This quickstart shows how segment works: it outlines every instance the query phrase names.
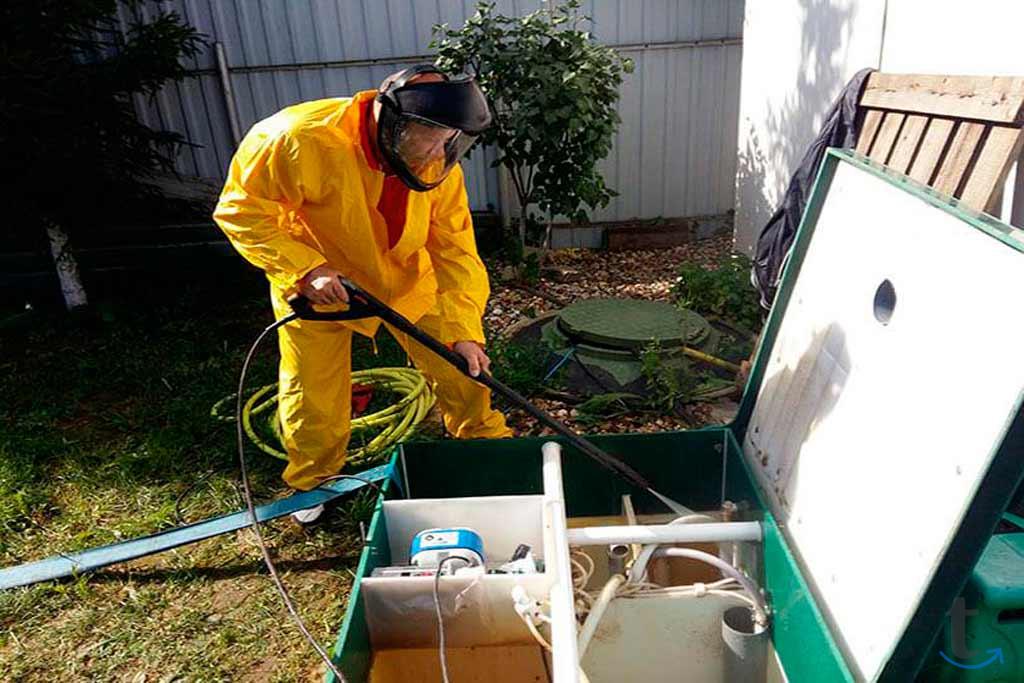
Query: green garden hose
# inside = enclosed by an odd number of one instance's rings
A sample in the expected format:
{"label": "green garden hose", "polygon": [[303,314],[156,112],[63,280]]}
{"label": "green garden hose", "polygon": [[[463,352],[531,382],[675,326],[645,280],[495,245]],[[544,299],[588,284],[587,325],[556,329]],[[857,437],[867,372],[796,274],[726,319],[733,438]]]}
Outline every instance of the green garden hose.
{"label": "green garden hose", "polygon": [[[352,372],[352,382],[371,385],[403,395],[400,400],[379,411],[351,419],[351,432],[367,429],[381,429],[367,444],[348,450],[346,466],[367,466],[386,459],[392,446],[406,439],[426,416],[434,404],[435,397],[424,376],[413,368],[376,368]],[[263,452],[286,461],[288,456],[280,447],[280,427],[277,417],[277,383],[261,387],[246,399],[242,413],[243,428],[249,439]],[[237,396],[233,394],[217,402],[211,409],[211,415],[216,419],[232,423],[235,419],[230,409]],[[278,439],[278,444],[271,444],[259,434],[254,421],[261,415]]]}

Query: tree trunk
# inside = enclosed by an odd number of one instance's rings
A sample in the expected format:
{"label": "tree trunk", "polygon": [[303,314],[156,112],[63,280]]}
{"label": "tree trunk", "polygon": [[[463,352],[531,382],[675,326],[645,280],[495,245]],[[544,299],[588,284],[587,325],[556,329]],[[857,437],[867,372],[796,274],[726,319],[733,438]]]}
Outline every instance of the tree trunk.
{"label": "tree trunk", "polygon": [[62,293],[67,310],[71,311],[89,306],[85,290],[81,280],[77,262],[74,257],[68,236],[63,227],[47,219],[45,225],[52,256],[61,287]]}

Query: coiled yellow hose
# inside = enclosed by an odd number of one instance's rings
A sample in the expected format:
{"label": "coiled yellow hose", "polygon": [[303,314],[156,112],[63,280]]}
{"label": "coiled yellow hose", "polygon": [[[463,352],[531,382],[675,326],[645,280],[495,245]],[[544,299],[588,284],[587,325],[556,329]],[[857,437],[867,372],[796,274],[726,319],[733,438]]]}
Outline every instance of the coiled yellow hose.
{"label": "coiled yellow hose", "polygon": [[[360,466],[371,465],[386,459],[393,445],[405,440],[430,411],[436,399],[424,376],[413,368],[376,368],[352,372],[352,384],[367,384],[403,395],[400,400],[381,411],[351,419],[351,431],[382,428],[367,444],[347,451],[346,465]],[[277,383],[261,387],[248,397],[243,408],[243,428],[248,437],[262,452],[287,461],[287,455],[280,447],[280,427],[277,418]],[[235,394],[219,400],[211,409],[211,417],[226,422],[234,422],[234,415],[224,409],[236,400]],[[267,413],[266,419],[278,439],[278,444],[271,444],[261,437],[254,426],[254,418]]]}

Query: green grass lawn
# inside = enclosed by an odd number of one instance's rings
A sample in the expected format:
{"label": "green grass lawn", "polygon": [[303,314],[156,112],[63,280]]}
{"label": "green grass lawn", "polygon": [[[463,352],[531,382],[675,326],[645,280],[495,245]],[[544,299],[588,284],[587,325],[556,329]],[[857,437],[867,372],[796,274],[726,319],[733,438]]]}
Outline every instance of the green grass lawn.
{"label": "green grass lawn", "polygon": [[[213,403],[233,391],[244,352],[256,334],[271,320],[264,282],[248,272],[187,286],[147,281],[144,292],[100,292],[102,322],[75,325],[59,312],[35,314],[0,331],[0,565],[7,566],[141,535],[242,508],[233,425],[215,421],[208,414]],[[323,668],[290,622],[265,571],[250,531],[246,530],[80,578],[0,593],[0,680],[203,681],[234,680],[272,681],[320,680]],[[345,505],[324,524],[305,530],[284,519],[267,525],[266,536],[313,634],[324,644],[331,643],[341,619],[361,547],[358,524],[368,507],[358,501]],[[256,498],[266,500],[288,493],[279,476],[283,463],[250,448]],[[384,342],[375,358],[368,343],[356,346],[354,368],[403,364],[396,344]],[[274,381],[277,355],[272,339],[259,355],[251,372],[251,388]]]}

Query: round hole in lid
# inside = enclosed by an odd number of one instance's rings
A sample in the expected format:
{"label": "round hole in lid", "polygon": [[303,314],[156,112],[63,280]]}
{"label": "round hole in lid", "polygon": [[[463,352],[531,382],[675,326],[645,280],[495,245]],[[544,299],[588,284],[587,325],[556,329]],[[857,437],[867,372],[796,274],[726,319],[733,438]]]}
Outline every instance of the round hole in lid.
{"label": "round hole in lid", "polygon": [[877,287],[874,299],[874,315],[877,320],[884,325],[887,325],[891,320],[896,304],[896,292],[890,280],[886,279]]}

